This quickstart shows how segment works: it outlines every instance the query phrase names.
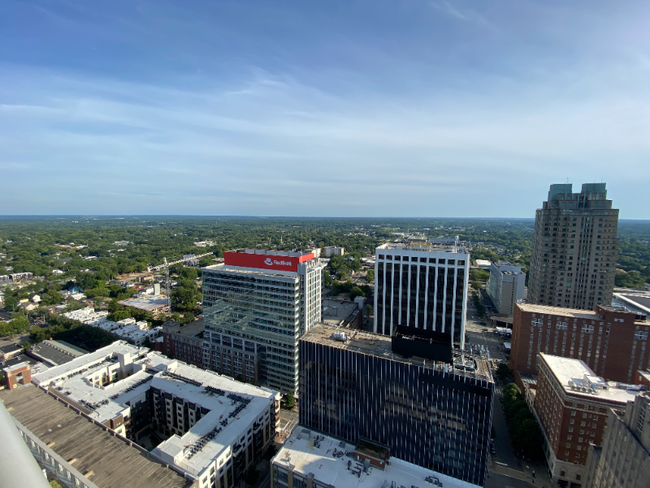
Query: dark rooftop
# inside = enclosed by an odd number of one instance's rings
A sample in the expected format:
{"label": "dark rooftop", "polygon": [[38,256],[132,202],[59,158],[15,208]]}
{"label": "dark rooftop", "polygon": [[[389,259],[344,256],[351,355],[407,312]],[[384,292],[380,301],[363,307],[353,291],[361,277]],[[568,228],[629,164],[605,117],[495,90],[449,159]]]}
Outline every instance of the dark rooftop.
{"label": "dark rooftop", "polygon": [[45,340],[35,345],[32,349],[32,353],[36,356],[57,365],[65,364],[82,355],[88,353],[62,341],[49,341]]}
{"label": "dark rooftop", "polygon": [[69,408],[34,385],[28,385],[11,391],[7,390],[0,392],[0,398],[15,419],[65,460],[75,459],[74,468],[81,473],[93,472],[89,479],[100,488],[136,487],[141,488],[187,488],[193,485],[192,480],[187,480],[180,474],[164,465],[146,452],[130,445],[128,441],[116,436]]}
{"label": "dark rooftop", "polygon": [[204,319],[202,318],[184,326],[181,326],[178,322],[170,321],[163,324],[163,331],[166,332],[177,333],[188,336],[197,336],[204,331]]}

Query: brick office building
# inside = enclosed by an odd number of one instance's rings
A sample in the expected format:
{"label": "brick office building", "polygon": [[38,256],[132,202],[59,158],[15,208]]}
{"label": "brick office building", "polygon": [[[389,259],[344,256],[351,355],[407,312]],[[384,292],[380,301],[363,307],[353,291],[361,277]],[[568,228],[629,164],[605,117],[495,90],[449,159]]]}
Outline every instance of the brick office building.
{"label": "brick office building", "polygon": [[596,311],[578,310],[530,304],[516,304],[514,309],[512,343],[510,366],[515,372],[536,373],[538,369],[538,352],[569,358],[581,359],[598,375],[608,379],[628,383],[634,382],[636,370],[647,370],[650,366],[650,348],[648,342],[650,323],[645,316],[629,312],[623,309],[598,305]]}
{"label": "brick office building", "polygon": [[600,445],[610,408],[624,409],[627,403],[634,400],[641,390],[628,390],[629,385],[620,385],[614,382],[606,382],[603,378],[599,377],[581,360],[565,358],[539,353],[539,371],[536,394],[534,401],[534,411],[539,420],[545,439],[544,449],[549,470],[554,482],[564,487],[582,483],[586,475],[585,467],[590,444]]}

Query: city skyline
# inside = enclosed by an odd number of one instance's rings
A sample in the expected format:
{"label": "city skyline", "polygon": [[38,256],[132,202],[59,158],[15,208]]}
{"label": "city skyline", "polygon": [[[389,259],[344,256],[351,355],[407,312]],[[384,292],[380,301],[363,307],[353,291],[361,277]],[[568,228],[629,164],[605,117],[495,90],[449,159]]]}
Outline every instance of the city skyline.
{"label": "city skyline", "polygon": [[646,2],[548,2],[390,1],[331,3],[198,2],[191,5],[174,0],[86,4],[60,0],[38,0],[28,3],[9,0],[0,5],[0,173],[3,177],[0,211],[3,215],[85,214],[309,216],[531,218],[552,183],[606,182],[623,220],[648,218],[641,191],[650,181],[648,128],[650,124],[648,85],[650,70],[649,42],[644,30],[650,7]]}

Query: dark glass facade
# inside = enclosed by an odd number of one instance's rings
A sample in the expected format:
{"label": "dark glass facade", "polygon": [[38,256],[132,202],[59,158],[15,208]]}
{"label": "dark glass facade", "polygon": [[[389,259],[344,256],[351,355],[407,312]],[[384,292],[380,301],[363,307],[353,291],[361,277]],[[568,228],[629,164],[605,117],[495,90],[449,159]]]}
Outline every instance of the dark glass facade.
{"label": "dark glass facade", "polygon": [[[419,360],[407,360],[378,347],[377,354],[370,354],[353,343],[348,344],[326,339],[316,331],[310,331],[300,342],[300,425],[352,443],[366,439],[389,446],[391,455],[404,460],[477,485],[484,485],[486,479],[489,442],[491,428],[494,385],[490,377],[454,371],[453,366]],[[374,334],[365,334],[363,342],[369,344],[391,340]]]}

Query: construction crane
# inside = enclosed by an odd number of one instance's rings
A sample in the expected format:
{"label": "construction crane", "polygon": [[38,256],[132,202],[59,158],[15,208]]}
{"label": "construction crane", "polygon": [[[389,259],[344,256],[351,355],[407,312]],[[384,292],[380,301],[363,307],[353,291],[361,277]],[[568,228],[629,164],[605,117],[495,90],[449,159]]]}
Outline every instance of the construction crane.
{"label": "construction crane", "polygon": [[168,303],[168,309],[170,314],[172,312],[171,301],[171,294],[170,289],[171,291],[169,272],[169,267],[167,264],[167,260],[165,256],[164,260],[165,278],[165,286]]}

